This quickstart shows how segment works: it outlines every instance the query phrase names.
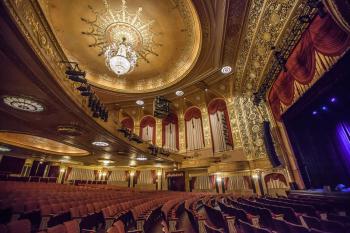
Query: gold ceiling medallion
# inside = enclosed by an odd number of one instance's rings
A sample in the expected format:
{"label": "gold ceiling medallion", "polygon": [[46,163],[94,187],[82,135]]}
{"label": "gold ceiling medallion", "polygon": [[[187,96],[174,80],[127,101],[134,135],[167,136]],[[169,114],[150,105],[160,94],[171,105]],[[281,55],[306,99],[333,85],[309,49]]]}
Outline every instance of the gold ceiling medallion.
{"label": "gold ceiling medallion", "polygon": [[151,54],[158,56],[153,50],[155,33],[150,30],[154,20],[146,21],[142,20],[141,17],[142,8],[140,6],[136,12],[137,13],[130,13],[127,11],[126,0],[122,0],[122,4],[121,9],[112,10],[107,0],[103,0],[105,9],[99,12],[94,10],[89,4],[89,8],[95,16],[95,20],[90,20],[83,18],[80,19],[90,26],[90,30],[82,33],[82,34],[90,36],[94,39],[94,43],[89,45],[89,47],[96,47],[100,49],[99,56],[104,55],[106,64],[108,68],[119,76],[132,72],[137,64],[139,57],[149,63],[147,56]]}

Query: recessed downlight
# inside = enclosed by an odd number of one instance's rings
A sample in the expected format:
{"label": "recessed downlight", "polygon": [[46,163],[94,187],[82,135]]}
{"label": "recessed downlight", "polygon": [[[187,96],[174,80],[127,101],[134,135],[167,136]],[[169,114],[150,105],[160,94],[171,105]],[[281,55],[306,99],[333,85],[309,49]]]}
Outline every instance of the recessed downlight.
{"label": "recessed downlight", "polygon": [[227,74],[231,72],[232,71],[232,67],[230,66],[223,66],[221,70],[221,71],[223,74]]}
{"label": "recessed downlight", "polygon": [[185,93],[181,90],[179,90],[175,92],[176,96],[183,96],[184,94]]}
{"label": "recessed downlight", "polygon": [[138,100],[137,99],[136,104],[140,106],[144,105],[144,101],[142,100]]}
{"label": "recessed downlight", "polygon": [[105,147],[109,146],[109,143],[101,141],[96,141],[92,142],[92,145],[100,147]]}

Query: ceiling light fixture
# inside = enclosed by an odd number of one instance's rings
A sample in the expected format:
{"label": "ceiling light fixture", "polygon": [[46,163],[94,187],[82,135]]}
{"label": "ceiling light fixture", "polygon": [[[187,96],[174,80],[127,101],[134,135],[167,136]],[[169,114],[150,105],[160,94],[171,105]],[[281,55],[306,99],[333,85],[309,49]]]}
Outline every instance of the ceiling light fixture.
{"label": "ceiling light fixture", "polygon": [[96,141],[92,142],[92,145],[100,147],[105,147],[109,146],[109,143],[101,141]]}
{"label": "ceiling light fixture", "polygon": [[142,21],[141,16],[142,9],[140,6],[135,13],[130,13],[127,11],[126,0],[122,0],[122,4],[121,9],[115,9],[109,6],[108,0],[103,0],[105,9],[98,11],[94,10],[90,5],[89,7],[94,15],[93,20],[89,20],[81,17],[81,20],[90,26],[89,31],[82,32],[82,34],[93,37],[95,42],[88,47],[96,47],[100,49],[99,55],[104,55],[106,66],[112,71],[119,76],[124,75],[133,71],[137,63],[139,58],[144,60],[149,63],[147,56],[151,54],[158,56],[153,50],[154,40],[154,33],[150,30],[154,21]]}
{"label": "ceiling light fixture", "polygon": [[223,74],[227,74],[231,72],[232,71],[232,67],[230,66],[223,66],[221,70],[221,71]]}
{"label": "ceiling light fixture", "polygon": [[3,152],[8,152],[12,150],[9,148],[4,146],[0,146],[0,151]]}
{"label": "ceiling light fixture", "polygon": [[148,159],[144,156],[140,156],[136,158],[136,160],[141,161],[145,161]]}
{"label": "ceiling light fixture", "polygon": [[138,100],[137,99],[136,104],[140,106],[144,105],[144,101],[142,100]]}
{"label": "ceiling light fixture", "polygon": [[108,165],[112,163],[113,163],[115,162],[110,160],[104,159],[106,160],[98,160],[98,162],[103,163],[103,165],[107,166]]}
{"label": "ceiling light fixture", "polygon": [[9,106],[15,109],[30,112],[40,112],[44,111],[44,106],[40,103],[30,98],[17,96],[3,96],[2,98],[4,103]]}
{"label": "ceiling light fixture", "polygon": [[183,96],[184,94],[185,93],[181,90],[179,90],[175,92],[176,96]]}

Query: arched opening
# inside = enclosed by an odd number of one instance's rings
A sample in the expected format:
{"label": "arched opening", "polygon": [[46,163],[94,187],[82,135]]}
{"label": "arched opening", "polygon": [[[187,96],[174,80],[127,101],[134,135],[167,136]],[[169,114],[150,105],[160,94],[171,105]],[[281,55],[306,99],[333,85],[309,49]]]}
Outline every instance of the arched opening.
{"label": "arched opening", "polygon": [[208,110],[210,121],[211,131],[212,135],[213,147],[214,152],[226,151],[233,149],[233,144],[231,128],[230,126],[229,117],[225,101],[222,99],[213,99],[208,105]]}
{"label": "arched opening", "polygon": [[196,107],[190,107],[185,113],[184,117],[185,121],[186,139],[186,144],[187,150],[195,150],[204,148],[204,139],[202,123],[202,118],[200,109]]}
{"label": "arched opening", "polygon": [[170,113],[167,117],[162,120],[162,144],[163,148],[174,151],[179,150],[179,135],[178,118],[176,114]]}
{"label": "arched opening", "polygon": [[132,118],[130,117],[126,117],[128,118],[124,118],[121,122],[122,127],[125,128],[129,129],[132,133],[134,129],[134,122]]}
{"label": "arched opening", "polygon": [[140,137],[145,141],[155,144],[156,134],[156,122],[153,116],[144,116],[141,121],[140,124]]}

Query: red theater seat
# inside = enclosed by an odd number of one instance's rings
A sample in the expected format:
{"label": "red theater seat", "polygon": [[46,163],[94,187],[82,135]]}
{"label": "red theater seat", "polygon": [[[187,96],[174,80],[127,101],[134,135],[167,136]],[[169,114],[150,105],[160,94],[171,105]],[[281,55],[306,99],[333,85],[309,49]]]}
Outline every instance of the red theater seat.
{"label": "red theater seat", "polygon": [[24,220],[20,220],[12,221],[11,222],[7,224],[7,232],[10,233],[31,233],[31,224],[29,220],[25,219]]}

